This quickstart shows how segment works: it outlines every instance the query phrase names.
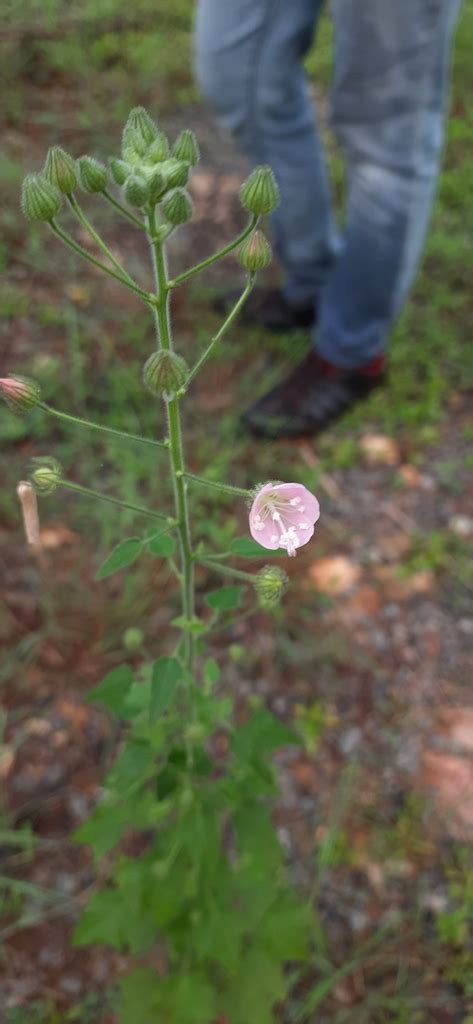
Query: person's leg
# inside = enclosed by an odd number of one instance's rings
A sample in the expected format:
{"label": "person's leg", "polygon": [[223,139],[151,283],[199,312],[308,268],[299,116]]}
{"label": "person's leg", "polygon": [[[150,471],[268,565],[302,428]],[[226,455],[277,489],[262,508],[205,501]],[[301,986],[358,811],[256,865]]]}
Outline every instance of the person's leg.
{"label": "person's leg", "polygon": [[224,126],[236,139],[253,164],[262,163],[272,166],[281,192],[281,204],[272,219],[277,251],[285,274],[284,295],[295,306],[311,305],[316,299],[333,259],[335,242],[327,171],[301,61],[310,45],[323,0],[199,0],[196,21],[196,74],[203,92]]}
{"label": "person's leg", "polygon": [[319,309],[319,328],[316,339],[317,350],[328,360],[343,368],[360,367],[385,350],[388,330],[406,297],[418,265],[435,190],[442,147],[451,37],[461,0],[351,0],[332,0],[336,42],[335,74],[333,92],[333,124],[346,156],[349,182],[344,242],[335,266],[328,279]]}

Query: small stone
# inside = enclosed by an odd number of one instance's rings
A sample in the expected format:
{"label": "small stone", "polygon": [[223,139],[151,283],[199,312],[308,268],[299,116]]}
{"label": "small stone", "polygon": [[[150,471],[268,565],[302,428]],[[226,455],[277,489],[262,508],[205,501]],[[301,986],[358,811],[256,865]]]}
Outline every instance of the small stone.
{"label": "small stone", "polygon": [[449,529],[459,537],[466,538],[473,535],[473,518],[463,515],[454,515],[449,521],[448,525]]}

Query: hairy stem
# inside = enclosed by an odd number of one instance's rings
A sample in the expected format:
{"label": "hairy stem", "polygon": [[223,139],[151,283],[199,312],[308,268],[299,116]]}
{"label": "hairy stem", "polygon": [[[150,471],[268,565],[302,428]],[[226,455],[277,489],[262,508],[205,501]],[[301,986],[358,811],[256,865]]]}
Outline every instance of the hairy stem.
{"label": "hairy stem", "polygon": [[215,346],[233,322],[240,311],[253,287],[256,274],[250,272],[247,285],[220,329],[211,341],[189,374],[187,382],[189,384],[210,356]]}
{"label": "hairy stem", "polygon": [[184,473],[185,478],[203,486],[236,496],[245,497],[251,497],[251,491],[247,489],[241,488],[235,486],[214,481],[201,477],[186,470]]}
{"label": "hairy stem", "polygon": [[[179,400],[175,399],[167,403],[170,469],[172,476],[176,515],[178,523],[182,609],[185,619],[189,621],[194,617],[195,598],[194,593],[194,571],[185,473]],[[166,261],[163,241],[157,236],[155,210],[150,208],[148,216],[148,230],[152,251],[156,285],[156,322],[159,346],[164,349],[172,350],[172,338],[169,317],[169,294]],[[195,649],[195,640],[194,635],[186,631],[184,635],[185,667],[192,672]]]}
{"label": "hairy stem", "polygon": [[140,442],[144,444],[165,449],[169,446],[163,441],[159,441],[130,433],[113,428],[60,411],[40,401],[39,406],[45,411],[64,421],[95,430],[123,439]]}
{"label": "hairy stem", "polygon": [[70,206],[76,217],[103,253],[109,260],[115,268],[116,271],[127,281],[130,286],[138,287],[131,277],[118,261],[86,216],[74,196],[71,193],[67,198]]}
{"label": "hairy stem", "polygon": [[254,229],[258,223],[259,217],[254,214],[245,228],[233,241],[212,255],[186,271],[183,272],[173,279],[169,281],[168,287],[173,288],[183,283],[191,277],[207,268],[237,248]]}
{"label": "hairy stem", "polygon": [[144,507],[129,503],[105,494],[72,482],[61,479],[60,485],[71,491],[111,503],[117,506],[149,517],[167,521],[168,517],[165,514],[150,510]]}
{"label": "hairy stem", "polygon": [[101,193],[108,202],[119,212],[123,215],[136,226],[143,230],[146,230],[146,226],[143,222],[111,195],[106,188]]}
{"label": "hairy stem", "polygon": [[154,297],[140,288],[139,286],[130,283],[121,275],[117,273],[94,257],[58,226],[54,220],[50,220],[49,225],[53,232],[70,248],[77,254],[81,256],[96,267],[115,279],[133,291],[148,304],[153,304]]}
{"label": "hairy stem", "polygon": [[215,562],[210,558],[196,558],[197,563],[206,567],[220,574],[230,576],[253,584],[255,579],[255,575],[232,567],[223,565],[219,562]]}

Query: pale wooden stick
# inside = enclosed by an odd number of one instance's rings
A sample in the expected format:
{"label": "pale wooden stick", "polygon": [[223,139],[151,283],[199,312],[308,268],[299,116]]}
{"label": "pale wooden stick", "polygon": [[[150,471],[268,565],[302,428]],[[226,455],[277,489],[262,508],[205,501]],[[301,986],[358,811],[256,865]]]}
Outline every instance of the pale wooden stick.
{"label": "pale wooden stick", "polygon": [[27,543],[38,552],[41,548],[40,528],[36,493],[31,484],[22,480],[18,485],[17,492],[21,507],[24,527]]}

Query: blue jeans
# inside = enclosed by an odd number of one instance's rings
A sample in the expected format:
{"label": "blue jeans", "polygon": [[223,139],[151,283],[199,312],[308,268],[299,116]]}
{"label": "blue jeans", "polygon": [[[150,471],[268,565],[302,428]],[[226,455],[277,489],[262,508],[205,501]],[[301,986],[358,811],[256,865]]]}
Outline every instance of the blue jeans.
{"label": "blue jeans", "polygon": [[200,86],[224,127],[232,133],[252,163],[267,163],[273,168],[281,193],[281,204],[273,218],[275,244],[285,274],[284,291],[289,301],[298,306],[316,301],[318,310],[317,349],[325,358],[344,368],[362,366],[385,349],[389,328],[406,298],[419,261],[434,196],[442,149],[448,81],[450,43],[461,0],[331,0],[335,31],[335,68],[331,106],[333,127],[346,161],[347,193],[344,229],[339,235],[333,217],[328,170],[301,61],[309,49],[324,0],[199,0],[196,23],[196,71]]}

